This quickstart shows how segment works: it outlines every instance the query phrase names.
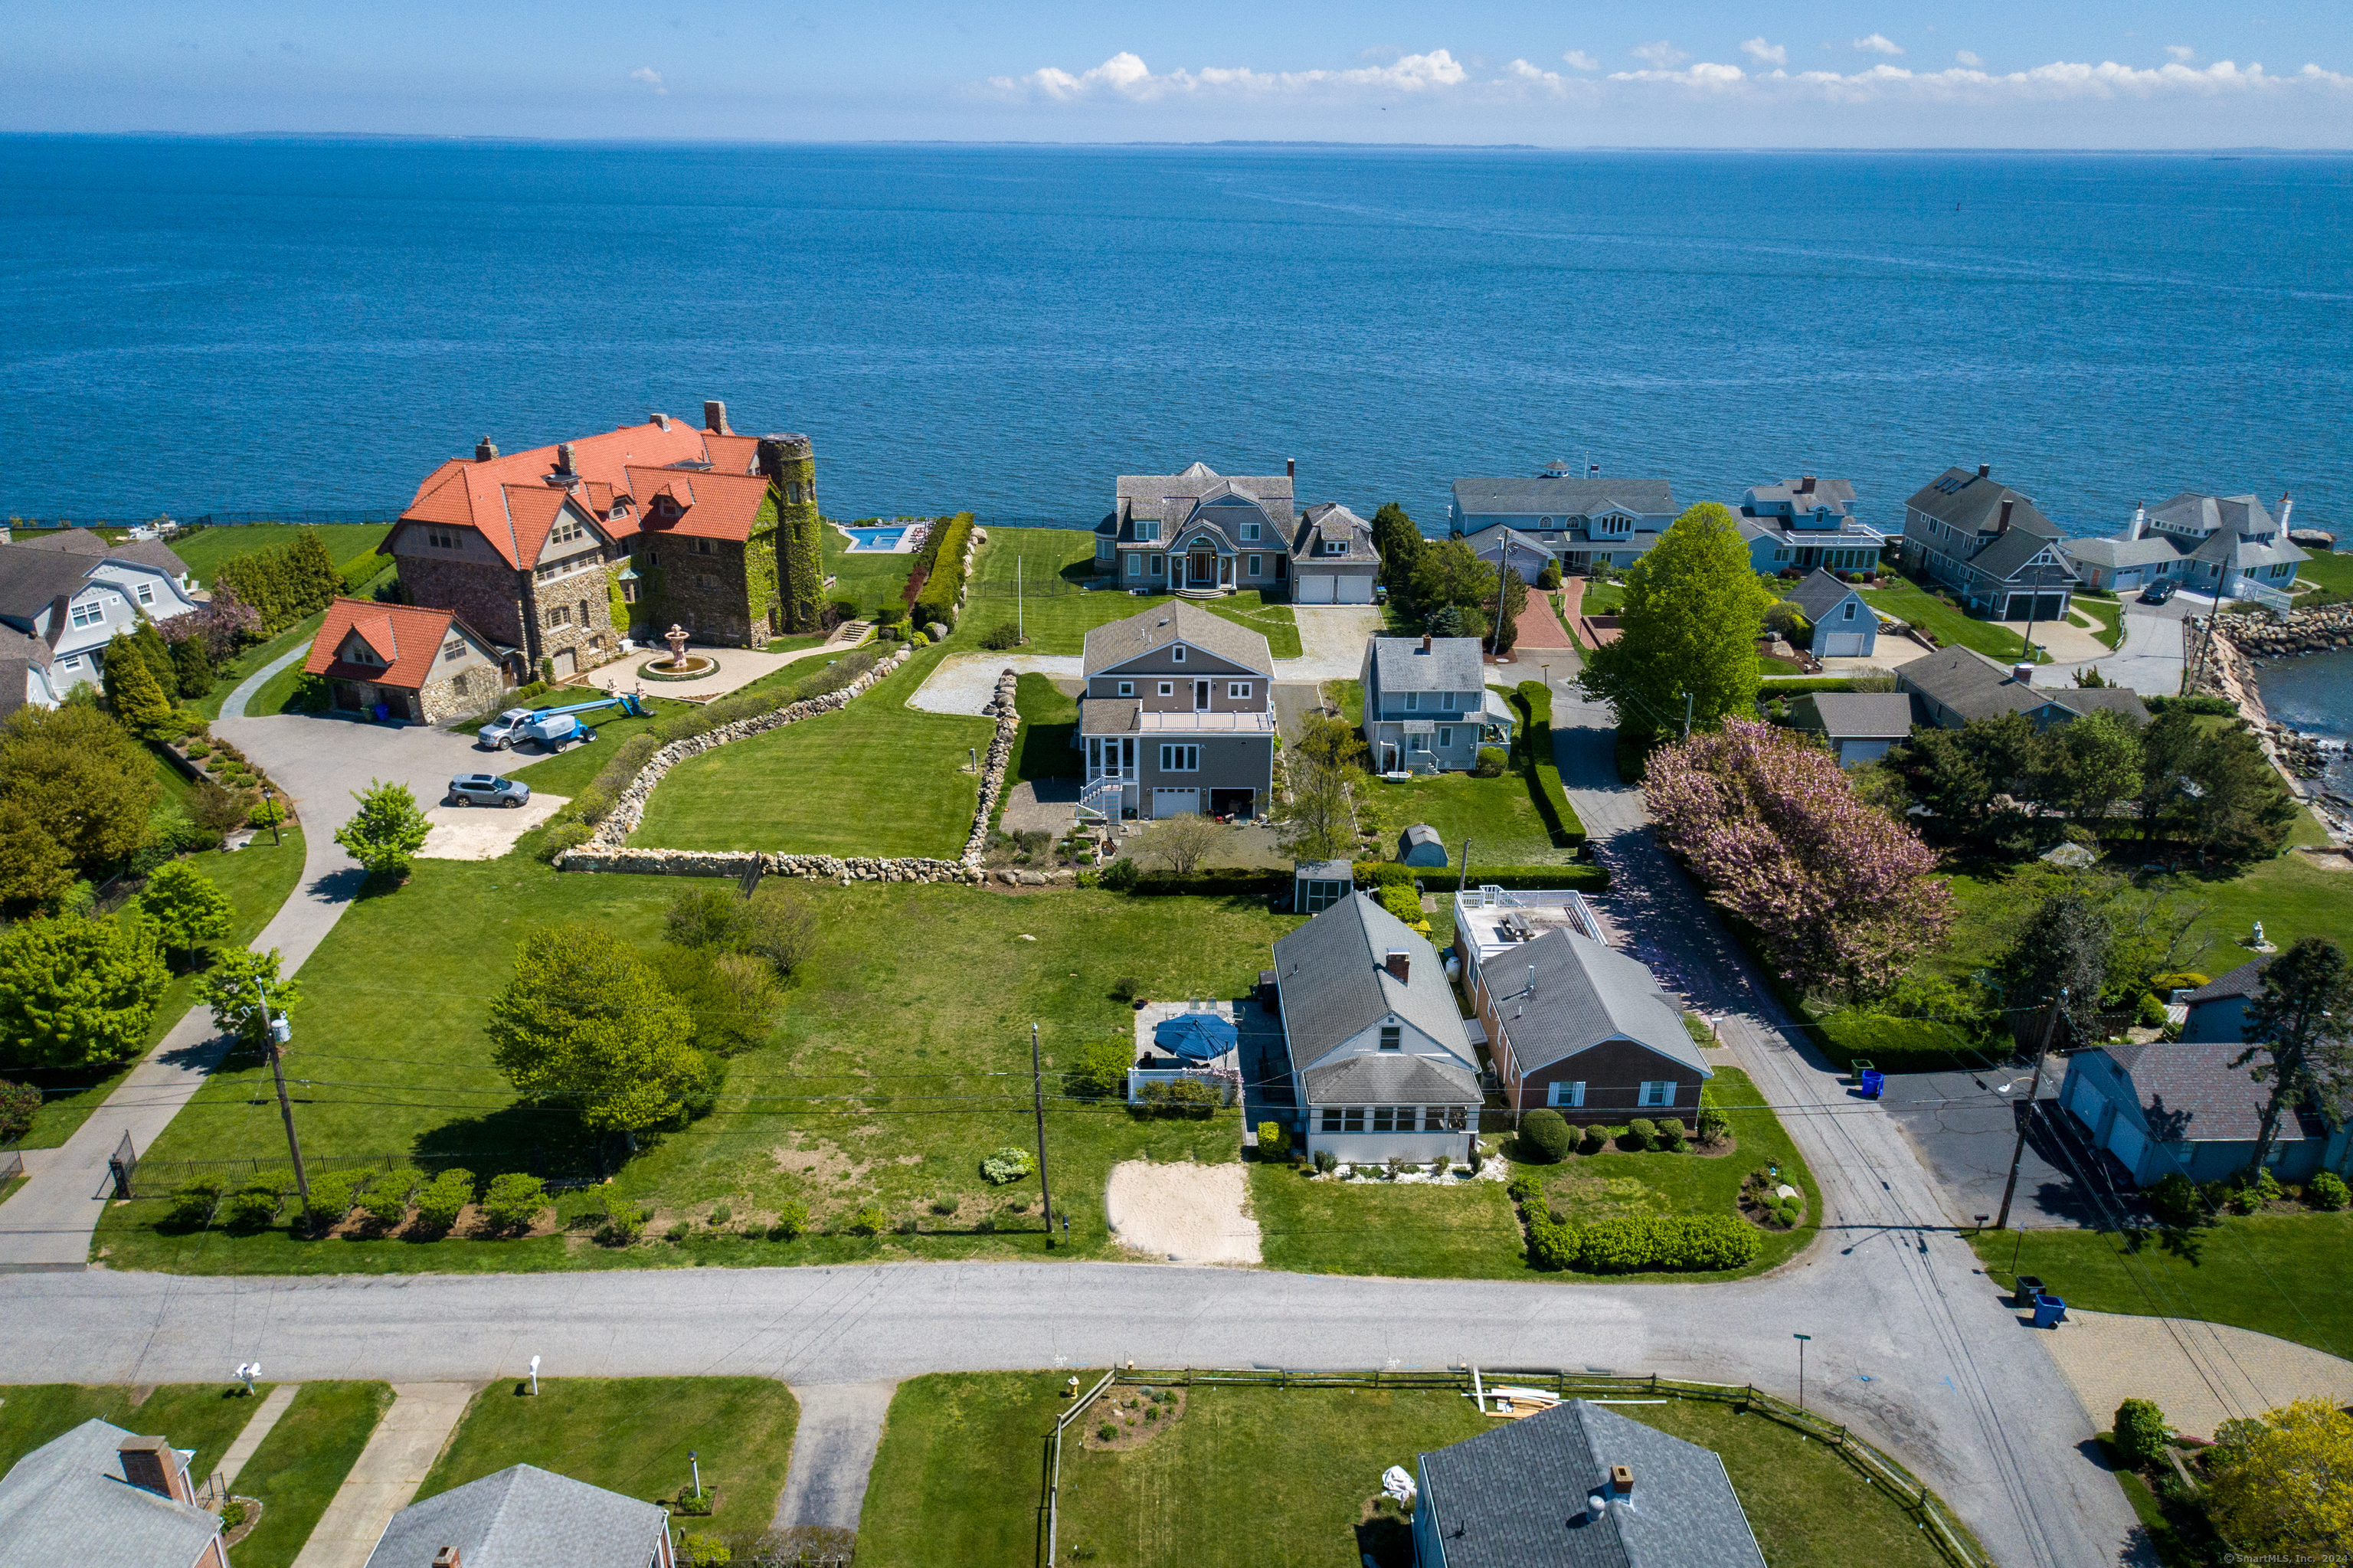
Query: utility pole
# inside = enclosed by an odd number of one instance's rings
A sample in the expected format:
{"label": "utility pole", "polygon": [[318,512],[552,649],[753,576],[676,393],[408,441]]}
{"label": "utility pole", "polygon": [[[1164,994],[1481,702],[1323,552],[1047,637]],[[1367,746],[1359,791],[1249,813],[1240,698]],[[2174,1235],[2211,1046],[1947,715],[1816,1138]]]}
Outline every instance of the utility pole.
{"label": "utility pole", "polygon": [[1049,1250],[1054,1246],[1052,1227],[1053,1220],[1048,1175],[1046,1142],[1042,1104],[1042,1075],[1040,1064],[1038,1023],[1032,1022],[1033,1107],[1035,1116],[1042,1208]]}
{"label": "utility pole", "polygon": [[1026,644],[1026,625],[1023,604],[1022,568],[1023,565],[1022,558],[1017,556],[1017,644]]}
{"label": "utility pole", "polygon": [[1467,876],[1469,862],[1469,852],[1472,841],[1467,834],[1461,848],[1461,872],[1458,881],[1458,895],[1462,892],[1467,885]]}
{"label": "utility pole", "polygon": [[255,978],[265,1044],[269,1054],[276,1090],[288,1139],[292,1165],[302,1206],[307,1214],[309,1195],[305,1167],[300,1149],[282,1069],[280,1022],[271,1019],[265,986],[258,974]]}
{"label": "utility pole", "polygon": [[2044,1060],[2048,1054],[2062,1007],[2069,993],[2068,988],[2062,987],[2051,1006],[2041,1047],[2038,1053],[2024,1116],[2019,1118],[2017,1137],[1996,1228],[2006,1228],[2032,1116],[2037,1100]]}
{"label": "utility pole", "polygon": [[1805,1407],[1804,1377],[1804,1359],[1806,1344],[1810,1340],[1811,1335],[1798,1333],[1792,1336],[1798,1341],[1799,1363],[1798,1406],[1802,1414]]}

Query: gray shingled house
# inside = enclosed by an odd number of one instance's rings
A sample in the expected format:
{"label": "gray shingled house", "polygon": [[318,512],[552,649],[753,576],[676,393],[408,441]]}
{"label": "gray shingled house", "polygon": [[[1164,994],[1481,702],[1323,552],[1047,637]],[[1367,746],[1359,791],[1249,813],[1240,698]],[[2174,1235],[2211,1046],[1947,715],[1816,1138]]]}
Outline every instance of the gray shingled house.
{"label": "gray shingled house", "polygon": [[1453,482],[1449,517],[1449,532],[1480,548],[1479,535],[1493,528],[1507,526],[1534,540],[1560,560],[1565,572],[1584,572],[1596,566],[1629,567],[1653,546],[1675,516],[1671,483],[1661,479],[1574,477],[1566,462],[1555,461],[1535,475],[1459,479]]}
{"label": "gray shingled house", "polygon": [[1817,657],[1871,657],[1876,651],[1877,619],[1871,607],[1854,588],[1834,577],[1828,569],[1818,568],[1790,589],[1785,599],[1797,605],[1812,628],[1811,651]]}
{"label": "gray shingled house", "polygon": [[1342,504],[1323,502],[1303,510],[1292,543],[1290,572],[1293,599],[1300,603],[1372,603],[1381,559],[1373,543],[1370,524]]}
{"label": "gray shingled house", "polygon": [[1176,600],[1089,630],[1084,641],[1078,740],[1085,755],[1082,803],[1113,821],[1124,816],[1160,818],[1191,813],[1249,820],[1263,814],[1271,800],[1275,726],[1271,696],[1273,661],[1264,636],[1196,605]]}
{"label": "gray shingled house", "polygon": [[[2106,1045],[2072,1054],[2061,1090],[2062,1104],[2084,1127],[2094,1146],[2108,1150],[2142,1187],[2178,1171],[2200,1183],[2232,1177],[2252,1162],[2269,1087],[2252,1077],[2252,1066],[2268,1062],[2268,1053],[2261,1053],[2246,1066],[2233,1065],[2246,1044],[2233,1039]],[[2281,1181],[2300,1181],[2323,1170],[2353,1176],[2353,1131],[2308,1105],[2283,1114],[2268,1167]]]}
{"label": "gray shingled house", "polygon": [[1130,589],[1210,598],[1245,588],[1279,589],[1287,586],[1296,520],[1293,506],[1294,463],[1281,476],[1222,476],[1198,461],[1175,475],[1122,475],[1117,478],[1114,509],[1096,527],[1095,570]]}
{"label": "gray shingled house", "polygon": [[1823,693],[1801,694],[1790,703],[1790,726],[1820,734],[1841,768],[1863,765],[1883,758],[1894,744],[1909,736],[1913,718],[1911,695],[1899,691],[1873,693]]}
{"label": "gray shingled house", "polygon": [[1746,492],[1736,521],[1751,551],[1751,567],[1766,576],[1788,568],[1862,569],[1875,566],[1884,541],[1881,532],[1852,516],[1855,494],[1851,481],[1806,476],[1795,481],[1752,486]]}
{"label": "gray shingled house", "polygon": [[2063,618],[2077,577],[2061,540],[2060,530],[2026,495],[1991,480],[1989,465],[1980,464],[1975,472],[1955,466],[1915,493],[1906,503],[1902,548],[1906,566],[1954,589],[1972,612],[2004,620],[2054,620]]}
{"label": "gray shingled house", "polygon": [[1966,647],[1952,647],[1910,661],[1894,671],[1900,689],[1914,695],[1915,717],[1921,722],[1949,728],[2010,712],[2023,713],[2041,728],[2066,723],[2101,708],[2115,711],[2140,724],[2147,721],[2147,710],[2136,693],[2121,688],[2042,687],[2020,678],[2009,668]]}
{"label": "gray shingled house", "polygon": [[0,1568],[228,1568],[217,1515],[196,1504],[188,1471],[193,1451],[175,1450],[164,1437],[138,1436],[95,1417],[26,1454],[0,1480]]}
{"label": "gray shingled house", "polygon": [[1509,747],[1514,713],[1501,695],[1488,691],[1483,681],[1482,643],[1476,638],[1431,638],[1369,637],[1360,674],[1364,705],[1362,726],[1375,772],[1430,772],[1471,769],[1482,746]]}
{"label": "gray shingled house", "polygon": [[1682,1015],[1646,965],[1587,937],[1557,926],[1523,943],[1483,957],[1473,977],[1472,1001],[1512,1110],[1554,1107],[1573,1123],[1621,1124],[1639,1115],[1696,1121],[1702,1086],[1713,1075],[1683,1025]]}
{"label": "gray shingled house", "polygon": [[2307,554],[2286,537],[2292,502],[2284,495],[2276,521],[2253,493],[2225,497],[2184,491],[2154,509],[2138,508],[2126,533],[2113,537],[2070,540],[2067,546],[2087,585],[2126,595],[2163,580],[2222,599],[2249,598],[2273,603],[2270,595],[2285,595]]}
{"label": "gray shingled house", "polygon": [[1467,1158],[1476,1139],[1482,1097],[1476,1055],[1434,947],[1361,891],[1339,900],[1273,944],[1276,984],[1296,1102],[1304,1116],[1303,1147],[1311,1154],[1326,1150],[1343,1162],[1378,1163],[1398,1156],[1419,1164],[1439,1157]]}
{"label": "gray shingled house", "polygon": [[663,1508],[527,1465],[517,1465],[411,1505],[394,1516],[368,1558],[364,1568],[674,1568],[668,1513]]}
{"label": "gray shingled house", "polygon": [[1718,1455],[1584,1400],[1575,1400],[1488,1430],[1448,1447],[1418,1455],[1413,1532],[1417,1568],[1764,1568],[1765,1560]]}

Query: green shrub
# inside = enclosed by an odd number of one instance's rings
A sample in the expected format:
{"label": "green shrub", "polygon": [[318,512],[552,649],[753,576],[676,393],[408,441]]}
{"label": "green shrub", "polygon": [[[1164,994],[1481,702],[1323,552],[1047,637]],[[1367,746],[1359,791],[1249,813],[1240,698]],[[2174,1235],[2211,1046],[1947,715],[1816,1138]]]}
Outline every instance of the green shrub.
{"label": "green shrub", "polygon": [[0,1081],[0,1145],[14,1142],[30,1130],[43,1098],[41,1091],[34,1086]]}
{"label": "green shrub", "polygon": [[308,1226],[314,1232],[325,1231],[341,1223],[352,1211],[357,1192],[375,1172],[363,1168],[322,1172],[309,1181],[309,1201],[303,1213]]}
{"label": "green shrub", "polygon": [[401,1167],[380,1174],[372,1181],[359,1198],[360,1205],[377,1224],[387,1227],[396,1225],[406,1214],[410,1195],[428,1181],[424,1173],[412,1168]]}
{"label": "green shrub", "polygon": [[1008,1146],[983,1159],[979,1164],[979,1171],[984,1179],[993,1185],[1004,1185],[1024,1179],[1035,1171],[1035,1158],[1029,1151],[1017,1147]]}
{"label": "green shrub", "polygon": [[870,1205],[860,1209],[851,1217],[847,1228],[850,1234],[860,1236],[875,1236],[888,1226],[888,1214],[879,1206]]}
{"label": "green shrub", "polygon": [[483,1212],[492,1228],[504,1234],[528,1229],[548,1204],[544,1181],[537,1176],[521,1172],[506,1172],[494,1177],[484,1198]]}
{"label": "green shrub", "polygon": [[282,1194],[274,1184],[248,1183],[231,1194],[219,1207],[220,1222],[228,1229],[250,1231],[264,1228],[274,1220],[281,1205]]}
{"label": "green shrub", "polygon": [[[1609,867],[1597,862],[1535,866],[1472,866],[1464,875],[1470,887],[1486,885],[1509,889],[1570,889],[1591,893],[1606,891],[1610,884]],[[1375,874],[1382,866],[1404,874],[1404,880],[1411,882],[1411,869],[1388,862],[1356,862],[1353,867],[1357,888],[1366,889],[1380,880]],[[1288,886],[1288,874],[1284,873],[1283,881]]]}
{"label": "green shrub", "polygon": [[1671,1152],[1683,1152],[1688,1146],[1689,1131],[1679,1118],[1670,1118],[1657,1123],[1657,1135],[1661,1148]]}
{"label": "green shrub", "polygon": [[777,1217],[769,1229],[769,1240],[788,1241],[797,1239],[807,1232],[809,1224],[808,1212],[805,1203],[797,1202],[788,1202],[780,1206]]}
{"label": "green shrub", "polygon": [[1124,1041],[1104,1041],[1087,1044],[1080,1048],[1077,1065],[1064,1072],[1064,1094],[1073,1098],[1092,1101],[1125,1099],[1128,1074],[1134,1049]]}
{"label": "green shrub", "polygon": [[2152,991],[2161,993],[2181,989],[2196,989],[2210,983],[2209,976],[2194,971],[2175,971],[2152,976],[2147,982]]}
{"label": "green shrub", "polygon": [[1516,1203],[1525,1203],[1540,1196],[1542,1192],[1542,1182],[1531,1172],[1523,1171],[1514,1175],[1506,1184],[1507,1196]]}
{"label": "green shrub", "polygon": [[1330,1174],[1336,1167],[1336,1157],[1331,1150],[1315,1150],[1313,1158],[1313,1163],[1316,1171],[1321,1174]]}
{"label": "green shrub", "polygon": [[168,1223],[180,1228],[195,1229],[209,1224],[221,1198],[223,1184],[217,1177],[197,1177],[176,1187],[172,1194]]}
{"label": "green shrub", "polygon": [[594,831],[586,821],[571,821],[550,824],[543,833],[538,851],[539,859],[551,863],[567,851],[585,845],[594,836]]}
{"label": "green shrub", "polygon": [[1710,1091],[1704,1088],[1701,1106],[1697,1120],[1697,1136],[1702,1143],[1712,1144],[1721,1140],[1730,1132],[1728,1119],[1721,1109],[1712,1103]]}
{"label": "green shrub", "polygon": [[1755,1260],[1763,1244],[1756,1228],[1732,1216],[1708,1215],[1678,1217],[1645,1216],[1605,1220],[1578,1228],[1580,1266],[1597,1272],[1667,1271],[1709,1271],[1740,1267]]}
{"label": "green shrub", "polygon": [[445,1232],[454,1225],[462,1209],[474,1200],[474,1176],[470,1171],[453,1168],[442,1171],[414,1195],[419,1223],[430,1231]]}
{"label": "green shrub", "polygon": [[1144,1113],[1159,1117],[1206,1119],[1213,1116],[1222,1100],[1218,1091],[1206,1082],[1190,1079],[1144,1084],[1138,1091],[1138,1107]]}
{"label": "green shrub", "polygon": [[1605,1149],[1609,1139],[1608,1129],[1599,1125],[1586,1125],[1579,1132],[1578,1149],[1581,1153],[1588,1156],[1600,1154]]}
{"label": "green shrub", "polygon": [[926,625],[936,622],[953,629],[956,619],[956,603],[965,581],[965,552],[975,524],[971,513],[959,513],[937,522],[927,536],[921,552],[933,557],[924,566],[925,577],[913,605],[913,620]]}
{"label": "green shrub", "polygon": [[1377,893],[1377,900],[1385,910],[1409,927],[1428,928],[1428,917],[1422,909],[1420,896],[1410,885],[1385,885]]}
{"label": "green shrub", "polygon": [[2161,1460],[2172,1434],[2158,1404],[2145,1399],[2128,1398],[2118,1406],[2114,1419],[2113,1440],[2119,1452],[2136,1467],[2145,1467]]}
{"label": "green shrub", "polygon": [[2152,992],[2143,991],[2136,1004],[2136,1022],[2145,1028],[2163,1028],[2168,1021],[2164,1003]]}
{"label": "green shrub", "polygon": [[718,1536],[700,1532],[684,1534],[681,1539],[679,1558],[681,1568],[729,1568],[733,1562],[733,1549]]}
{"label": "green shrub", "polygon": [[1259,1123],[1257,1147],[1261,1160],[1278,1160],[1286,1157],[1289,1147],[1288,1130],[1279,1122],[1270,1120]]}
{"label": "green shrub", "polygon": [[2242,1171],[2241,1181],[2232,1192],[2232,1205],[2235,1213],[2244,1214],[2255,1213],[2267,1203],[2277,1201],[2284,1195],[2276,1179],[2268,1169],[2256,1171],[2251,1178]]}
{"label": "green shrub", "polygon": [[2305,1186],[2304,1200],[2310,1207],[2327,1212],[2344,1210],[2353,1199],[2353,1191],[2344,1180],[2332,1172],[2322,1171],[2312,1178]]}
{"label": "green shrub", "polygon": [[1472,772],[1475,777],[1488,779],[1500,777],[1505,769],[1506,753],[1503,747],[1483,747],[1478,749]]}
{"label": "green shrub", "polygon": [[601,1245],[613,1247],[632,1245],[639,1239],[649,1218],[648,1211],[632,1202],[617,1201],[600,1192],[599,1206],[602,1211],[594,1233],[595,1239]]}
{"label": "green shrub", "polygon": [[2178,1228],[2194,1224],[2202,1217],[2203,1208],[2198,1190],[2185,1174],[2177,1171],[2169,1173],[2146,1191],[2145,1198],[2152,1212],[2162,1224]]}
{"label": "green shrub", "polygon": [[1567,1122],[1556,1109],[1540,1108],[1525,1113],[1518,1130],[1521,1146],[1540,1163],[1557,1163],[1567,1153],[1570,1146],[1571,1135]]}
{"label": "green shrub", "polygon": [[1649,1118],[1636,1118],[1630,1122],[1627,1131],[1633,1149],[1645,1151],[1660,1148],[1660,1135],[1656,1124]]}
{"label": "green shrub", "polygon": [[1114,861],[1099,874],[1097,879],[1098,885],[1108,891],[1125,893],[1134,891],[1143,874],[1133,858],[1122,858]]}

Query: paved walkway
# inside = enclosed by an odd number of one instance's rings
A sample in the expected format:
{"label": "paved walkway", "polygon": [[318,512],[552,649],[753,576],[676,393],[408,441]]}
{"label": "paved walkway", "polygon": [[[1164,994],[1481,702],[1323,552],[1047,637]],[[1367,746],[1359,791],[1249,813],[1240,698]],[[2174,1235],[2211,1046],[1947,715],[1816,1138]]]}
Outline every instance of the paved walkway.
{"label": "paved walkway", "polygon": [[2094,1426],[2105,1430],[2123,1399],[2137,1397],[2155,1400],[2174,1429],[2209,1440],[2224,1419],[2256,1416],[2302,1397],[2321,1397],[2336,1407],[2353,1405],[2353,1362],[2253,1330],[2195,1320],[2080,1311],[2070,1307],[2066,1323],[2038,1334]]}
{"label": "paved walkway", "polygon": [[630,691],[641,696],[706,700],[726,694],[788,665],[806,659],[836,657],[849,645],[830,643],[773,655],[762,649],[689,647],[689,654],[714,659],[718,667],[712,673],[690,681],[659,681],[640,677],[639,669],[652,658],[668,658],[667,648],[641,649],[586,673],[587,683],[607,692]]}
{"label": "paved walkway", "polygon": [[224,701],[219,716],[225,719],[243,719],[249,702],[272,677],[288,667],[306,658],[310,651],[310,643],[304,642],[255,672],[239,683]]}
{"label": "paved walkway", "polygon": [[[376,726],[332,716],[289,715],[215,722],[214,731],[253,757],[295,803],[306,837],[301,883],[251,945],[256,951],[280,950],[283,973],[292,973],[315,950],[355,895],[364,875],[332,836],[356,809],[351,794],[378,777],[406,782],[421,800],[438,800],[454,772],[499,771],[530,759],[479,751],[469,738],[428,728]],[[126,1134],[138,1152],[147,1151],[227,1053],[227,1042],[216,1034],[208,1011],[197,1007],[187,1013],[66,1142],[32,1168],[28,1180],[0,1206],[0,1273],[83,1268],[111,1188],[109,1160]]]}
{"label": "paved walkway", "polygon": [[[480,1384],[470,1383],[415,1383],[394,1385],[395,1398],[295,1560],[294,1568],[363,1568],[391,1519],[412,1499]],[[409,1333],[418,1332],[422,1325],[410,1325]]]}
{"label": "paved walkway", "polygon": [[[1577,646],[1577,641],[1552,610],[1548,595],[1531,588],[1526,604],[1515,621],[1515,651],[1570,649]],[[1577,586],[1575,591],[1581,599],[1582,580],[1571,578]]]}
{"label": "paved walkway", "polygon": [[887,1379],[863,1383],[797,1384],[792,1390],[800,1408],[787,1477],[772,1522],[775,1529],[811,1526],[855,1530],[897,1381]]}
{"label": "paved walkway", "polygon": [[2146,695],[2173,695],[2179,691],[2186,655],[2181,617],[2157,613],[2127,601],[2121,623],[2124,634],[2120,648],[2113,653],[2100,647],[2093,657],[2068,658],[2053,648],[2054,662],[2036,668],[2034,684],[2057,687],[2073,686],[2076,670],[2086,665],[2099,670],[2105,680]]}
{"label": "paved walkway", "polygon": [[[272,1388],[229,1446],[216,1468],[225,1484],[232,1487],[244,1467],[293,1401],[302,1385],[296,1383],[280,1383]],[[198,1478],[199,1484],[210,1478]]]}

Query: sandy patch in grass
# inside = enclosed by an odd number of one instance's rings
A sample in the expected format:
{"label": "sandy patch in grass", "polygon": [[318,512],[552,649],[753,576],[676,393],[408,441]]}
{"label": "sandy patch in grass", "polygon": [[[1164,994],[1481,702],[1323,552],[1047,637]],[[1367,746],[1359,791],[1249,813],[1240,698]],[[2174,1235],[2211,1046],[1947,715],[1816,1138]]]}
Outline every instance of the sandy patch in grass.
{"label": "sandy patch in grass", "polygon": [[1106,1215],[1114,1235],[1124,1245],[1142,1253],[1182,1263],[1258,1263],[1261,1260],[1260,1227],[1245,1208],[1245,1171],[1240,1162],[1206,1165],[1185,1162],[1125,1161],[1113,1167],[1106,1193]]}
{"label": "sandy patch in grass", "polygon": [[428,835],[417,853],[417,858],[460,860],[489,860],[505,855],[525,832],[547,821],[569,798],[536,794],[521,808],[452,807],[445,804],[433,804],[423,812],[429,825]]}

